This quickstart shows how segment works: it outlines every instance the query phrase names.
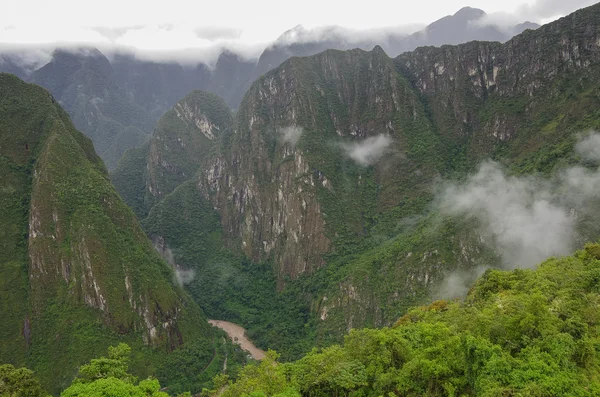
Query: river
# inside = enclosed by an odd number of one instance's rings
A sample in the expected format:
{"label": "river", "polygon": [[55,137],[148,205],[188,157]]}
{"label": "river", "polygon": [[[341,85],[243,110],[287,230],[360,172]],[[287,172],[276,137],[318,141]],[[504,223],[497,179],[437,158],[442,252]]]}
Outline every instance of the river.
{"label": "river", "polygon": [[227,321],[217,320],[207,320],[210,324],[219,328],[223,330],[227,333],[234,343],[240,345],[242,349],[246,351],[251,355],[253,359],[258,360],[262,360],[265,356],[265,351],[258,348],[246,337],[244,328],[236,324]]}

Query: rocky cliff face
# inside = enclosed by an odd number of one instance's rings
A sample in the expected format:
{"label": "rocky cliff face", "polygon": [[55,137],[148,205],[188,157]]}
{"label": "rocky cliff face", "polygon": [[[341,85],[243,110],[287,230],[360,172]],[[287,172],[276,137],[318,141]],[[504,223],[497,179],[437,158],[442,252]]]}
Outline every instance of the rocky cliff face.
{"label": "rocky cliff face", "polygon": [[[169,211],[176,211],[176,202],[191,207],[196,194],[204,208],[194,207],[196,219],[215,218],[202,215],[207,202],[219,215],[225,242],[236,252],[241,251],[256,262],[271,262],[280,288],[289,286],[301,300],[310,292],[311,309],[323,340],[329,335],[340,335],[351,327],[389,325],[407,308],[432,292],[449,271],[460,269],[471,272],[480,265],[498,264],[498,258],[468,222],[447,222],[431,213],[437,178],[465,177],[482,159],[491,157],[503,161],[514,172],[551,172],[561,157],[571,152],[576,134],[588,128],[598,128],[599,25],[600,7],[595,5],[538,30],[526,32],[505,44],[476,42],[455,46],[421,48],[391,60],[378,46],[371,51],[328,51],[307,58],[292,58],[256,81],[247,93],[229,129],[221,136],[210,155],[203,156],[196,177],[186,181],[184,187],[165,198],[150,218],[157,219],[170,201]],[[175,257],[188,258],[193,243],[174,247]],[[206,241],[207,231],[201,230],[197,241]],[[191,218],[187,209],[180,211],[187,223]],[[126,167],[113,177],[120,178],[128,173]],[[164,131],[177,140],[177,131]],[[152,233],[160,229],[153,220]],[[167,151],[156,145],[162,157]]]}
{"label": "rocky cliff face", "polygon": [[[381,198],[402,183],[414,180],[416,173],[391,176],[391,169],[407,167],[419,168],[420,161],[412,151],[416,135],[425,141],[432,137],[422,106],[380,47],[370,52],[355,50],[347,52],[328,51],[312,58],[291,60],[256,82],[249,91],[237,114],[235,130],[228,147],[206,165],[199,183],[206,198],[212,200],[220,214],[225,232],[240,239],[242,251],[258,262],[273,259],[280,280],[313,271],[324,264],[323,255],[335,248],[333,244],[340,232],[336,227],[342,222],[357,236],[364,235],[363,226],[370,214],[365,209],[375,204],[358,201],[343,207],[347,194],[364,193],[377,200],[361,178],[382,182]],[[350,144],[359,146],[375,138],[385,142],[380,155],[390,154],[370,172],[350,157],[346,149]],[[402,199],[388,194],[386,205],[391,206]],[[421,170],[429,175],[432,170],[424,166]],[[345,223],[338,219],[345,212]]]}
{"label": "rocky cliff face", "polygon": [[155,251],[133,215],[111,185],[103,163],[95,153],[91,141],[76,130],[67,115],[48,92],[40,87],[27,84],[10,75],[0,73],[0,86],[3,93],[0,105],[0,167],[2,184],[0,199],[6,209],[0,217],[6,239],[0,259],[3,274],[13,283],[0,290],[0,300],[8,304],[21,295],[17,312],[3,306],[2,314],[7,317],[0,327],[1,343],[0,360],[26,364],[37,371],[46,385],[58,388],[69,382],[78,365],[106,348],[117,336],[140,348],[145,344],[162,352],[174,350],[185,342],[192,342],[211,338],[210,326],[202,319],[200,311],[181,290],[172,284],[173,272]]}
{"label": "rocky cliff face", "polygon": [[192,179],[209,154],[214,153],[219,144],[221,135],[231,130],[233,120],[231,112],[223,100],[213,94],[200,91],[194,91],[180,101],[159,120],[150,141],[142,147],[131,150],[113,174],[113,182],[121,194],[141,219],[145,218],[151,208],[185,181]]}
{"label": "rocky cliff face", "polygon": [[[595,6],[575,13],[556,22],[542,27],[535,31],[529,31],[515,37],[504,44],[479,42],[473,42],[457,46],[445,46],[440,48],[426,47],[402,55],[395,59],[397,65],[426,99],[433,112],[433,116],[437,124],[451,127],[447,132],[460,138],[473,133],[477,137],[475,152],[488,151],[497,143],[509,141],[517,135],[530,114],[536,115],[542,112],[547,104],[541,98],[545,96],[560,100],[564,92],[553,84],[569,75],[577,75],[579,80],[583,79],[600,60],[600,34],[598,25],[594,19],[599,15]],[[520,100],[509,108],[504,108],[502,104],[515,99]],[[492,111],[485,111],[485,107],[491,103],[495,106],[488,106]]]}

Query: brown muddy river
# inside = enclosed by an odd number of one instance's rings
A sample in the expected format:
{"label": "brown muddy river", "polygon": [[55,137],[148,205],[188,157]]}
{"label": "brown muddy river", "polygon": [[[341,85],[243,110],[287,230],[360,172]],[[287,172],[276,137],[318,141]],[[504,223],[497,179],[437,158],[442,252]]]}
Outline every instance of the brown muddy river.
{"label": "brown muddy river", "polygon": [[219,328],[225,331],[229,336],[233,342],[241,346],[241,348],[250,353],[253,359],[258,360],[263,359],[265,355],[265,351],[258,348],[246,337],[244,328],[236,324],[230,322],[219,320],[207,320],[210,324]]}

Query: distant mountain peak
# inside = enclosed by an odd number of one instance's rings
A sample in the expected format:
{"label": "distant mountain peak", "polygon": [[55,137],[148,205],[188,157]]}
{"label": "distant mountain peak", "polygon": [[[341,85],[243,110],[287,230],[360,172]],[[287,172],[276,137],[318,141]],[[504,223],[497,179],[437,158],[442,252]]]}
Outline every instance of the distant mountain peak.
{"label": "distant mountain peak", "polygon": [[94,47],[85,47],[69,48],[57,47],[53,53],[53,57],[68,55],[69,56],[74,56],[96,58],[105,58],[105,55],[96,48]]}
{"label": "distant mountain peak", "polygon": [[527,21],[514,26],[517,33],[519,33],[525,30],[530,29],[534,30],[540,27],[541,25],[538,24],[533,22]]}
{"label": "distant mountain peak", "polygon": [[301,35],[306,32],[306,28],[301,24],[299,24],[281,34],[276,40],[276,42],[291,42],[295,40]]}
{"label": "distant mountain peak", "polygon": [[378,54],[385,54],[387,57],[387,55],[384,50],[380,45],[375,45],[372,50],[373,53]]}
{"label": "distant mountain peak", "polygon": [[454,14],[454,17],[458,17],[467,20],[477,20],[482,18],[486,16],[487,14],[483,10],[475,8],[469,7],[468,6],[462,8]]}

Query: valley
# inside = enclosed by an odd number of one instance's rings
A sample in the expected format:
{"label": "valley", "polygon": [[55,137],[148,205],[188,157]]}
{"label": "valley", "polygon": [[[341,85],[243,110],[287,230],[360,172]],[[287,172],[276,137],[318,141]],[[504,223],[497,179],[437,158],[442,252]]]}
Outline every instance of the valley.
{"label": "valley", "polygon": [[315,39],[315,32],[299,27],[285,33],[253,63],[223,49],[214,65],[143,61],[128,53],[106,54],[92,47],[56,49],[44,66],[27,68],[13,54],[0,54],[0,86],[0,370],[0,395],[204,397],[439,396],[599,396],[600,390],[600,234],[600,4],[594,4],[546,24],[492,25],[483,11],[467,7],[413,34],[378,36],[378,40],[350,40],[342,28]]}
{"label": "valley", "polygon": [[257,348],[246,336],[246,330],[238,325],[230,322],[218,320],[208,320],[208,323],[225,331],[231,340],[235,343],[240,345],[242,349],[249,353],[254,360],[262,360],[265,356],[265,352],[262,350]]}

